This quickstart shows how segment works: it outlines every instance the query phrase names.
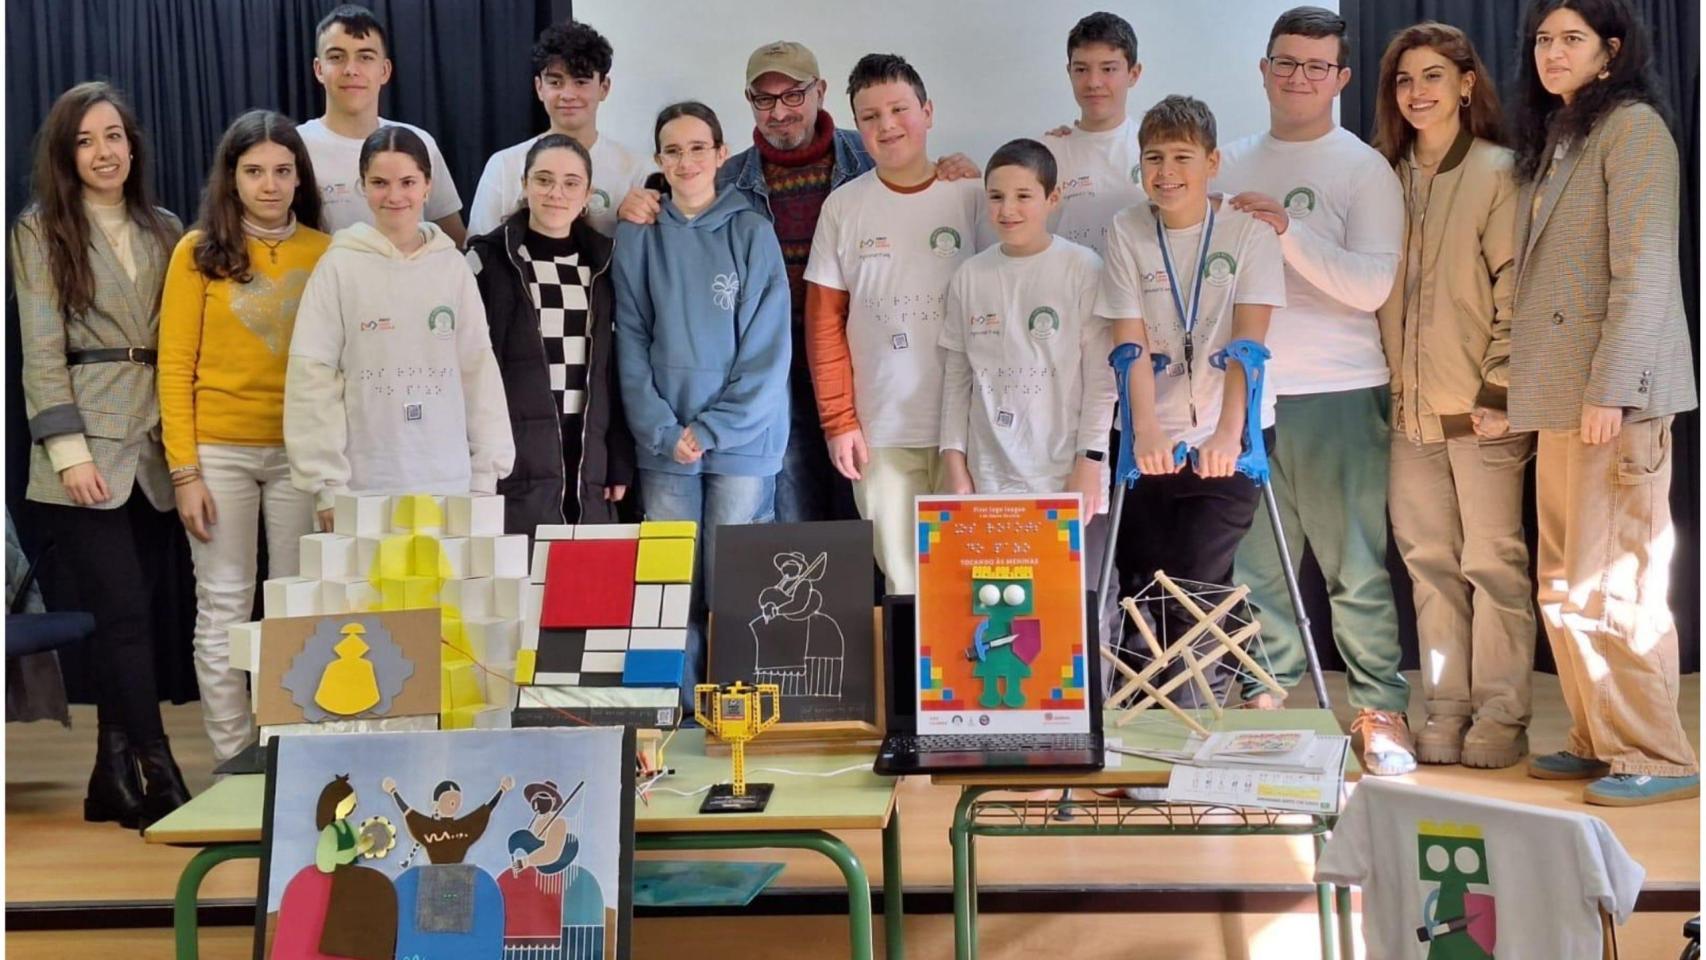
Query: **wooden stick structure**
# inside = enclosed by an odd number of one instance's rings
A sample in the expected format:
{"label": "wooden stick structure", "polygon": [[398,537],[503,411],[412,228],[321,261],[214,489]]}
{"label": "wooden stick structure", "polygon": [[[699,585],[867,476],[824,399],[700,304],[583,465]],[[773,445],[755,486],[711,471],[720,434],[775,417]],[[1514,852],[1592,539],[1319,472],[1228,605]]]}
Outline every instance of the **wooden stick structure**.
{"label": "wooden stick structure", "polygon": [[[1219,622],[1247,599],[1249,591],[1244,585],[1231,589],[1223,599],[1206,610],[1198,597],[1186,590],[1160,570],[1153,581],[1169,598],[1197,620],[1184,634],[1164,648],[1150,624],[1144,619],[1137,598],[1124,598],[1120,604],[1153,658],[1141,671],[1133,668],[1107,649],[1100,654],[1126,681],[1108,701],[1117,708],[1124,703],[1115,725],[1124,726],[1145,710],[1159,704],[1195,731],[1206,736],[1208,731],[1196,718],[1173,702],[1169,695],[1186,683],[1194,683],[1217,720],[1223,711],[1204,670],[1230,655],[1254,678],[1282,699],[1286,694],[1276,680],[1244,649],[1244,645],[1260,634],[1260,623],[1251,619],[1228,632]],[[1156,680],[1175,660],[1184,663],[1186,670],[1158,684]],[[1200,656],[1194,647],[1205,635],[1213,640],[1214,647]]]}

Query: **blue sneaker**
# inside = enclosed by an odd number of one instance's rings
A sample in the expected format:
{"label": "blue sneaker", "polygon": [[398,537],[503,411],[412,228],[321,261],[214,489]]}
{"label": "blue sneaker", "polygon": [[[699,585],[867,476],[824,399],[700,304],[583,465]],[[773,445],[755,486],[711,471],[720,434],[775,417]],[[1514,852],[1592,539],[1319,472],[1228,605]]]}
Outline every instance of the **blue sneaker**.
{"label": "blue sneaker", "polygon": [[1597,759],[1579,756],[1567,751],[1559,751],[1554,753],[1531,757],[1528,764],[1527,773],[1532,778],[1547,780],[1587,780],[1605,777],[1610,773],[1610,765]]}
{"label": "blue sneaker", "polygon": [[1613,774],[1597,780],[1585,789],[1584,798],[1585,803],[1606,806],[1637,806],[1698,797],[1700,779],[1698,774],[1683,776],[1617,775]]}

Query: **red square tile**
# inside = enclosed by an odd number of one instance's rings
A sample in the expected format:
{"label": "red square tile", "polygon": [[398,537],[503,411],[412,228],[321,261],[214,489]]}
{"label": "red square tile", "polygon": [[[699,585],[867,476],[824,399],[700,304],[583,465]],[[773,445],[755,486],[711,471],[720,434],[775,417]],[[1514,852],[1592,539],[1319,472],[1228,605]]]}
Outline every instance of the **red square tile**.
{"label": "red square tile", "polygon": [[628,626],[632,615],[638,540],[556,540],[549,545],[540,627],[579,629]]}

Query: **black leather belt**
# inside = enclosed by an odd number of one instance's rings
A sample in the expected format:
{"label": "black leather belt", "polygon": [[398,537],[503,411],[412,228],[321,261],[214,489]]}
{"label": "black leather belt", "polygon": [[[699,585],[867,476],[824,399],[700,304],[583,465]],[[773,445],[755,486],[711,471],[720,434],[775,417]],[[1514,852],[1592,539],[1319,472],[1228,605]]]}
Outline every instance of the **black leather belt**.
{"label": "black leather belt", "polygon": [[109,362],[128,362],[149,365],[157,365],[157,351],[153,349],[131,347],[127,348],[109,348],[72,351],[67,353],[67,365],[74,365]]}

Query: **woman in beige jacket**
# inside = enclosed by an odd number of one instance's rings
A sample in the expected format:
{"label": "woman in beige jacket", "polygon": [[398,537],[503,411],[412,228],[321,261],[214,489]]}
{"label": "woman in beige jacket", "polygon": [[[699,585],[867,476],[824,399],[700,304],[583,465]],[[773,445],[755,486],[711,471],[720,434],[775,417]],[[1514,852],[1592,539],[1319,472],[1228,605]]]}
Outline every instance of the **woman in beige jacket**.
{"label": "woman in beige jacket", "polygon": [[1679,261],[1680,168],[1676,143],[1658,110],[1647,31],[1626,0],[1532,0],[1523,30],[1533,56],[1522,70],[1518,154],[1519,182],[1516,285],[1513,293],[1510,416],[1513,428],[1537,431],[1538,600],[1572,722],[1565,750],[1531,759],[1528,772],[1536,778],[1591,781],[1582,794],[1588,803],[1625,806],[1695,797],[1699,790],[1699,761],[1678,713],[1678,635],[1666,596],[1675,537],[1669,514],[1672,419],[1698,406]]}
{"label": "woman in beige jacket", "polygon": [[1462,31],[1441,23],[1421,23],[1397,34],[1381,59],[1376,146],[1395,165],[1406,199],[1405,251],[1390,297],[1378,313],[1391,378],[1393,422],[1389,497],[1392,529],[1414,584],[1427,722],[1416,738],[1419,762],[1487,767],[1510,767],[1525,753],[1535,632],[1522,521],[1523,473],[1534,452],[1532,436],[1509,433],[1504,410],[1508,375],[1515,197],[1511,151],[1502,146],[1500,107],[1480,58]]}

